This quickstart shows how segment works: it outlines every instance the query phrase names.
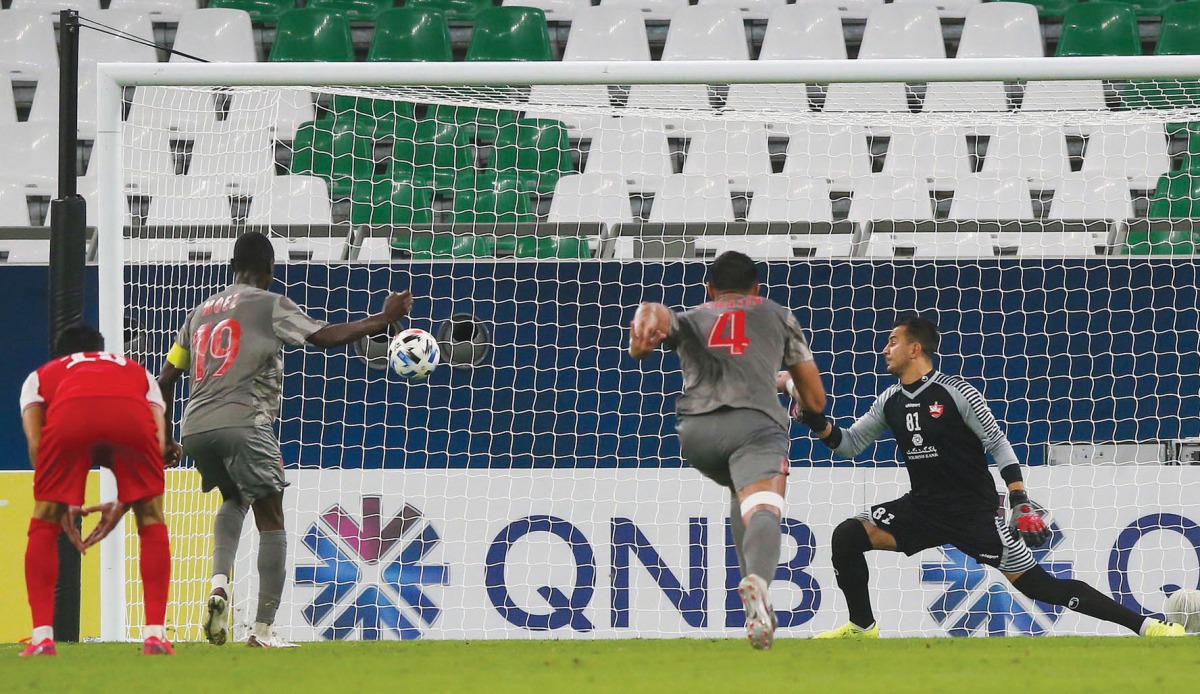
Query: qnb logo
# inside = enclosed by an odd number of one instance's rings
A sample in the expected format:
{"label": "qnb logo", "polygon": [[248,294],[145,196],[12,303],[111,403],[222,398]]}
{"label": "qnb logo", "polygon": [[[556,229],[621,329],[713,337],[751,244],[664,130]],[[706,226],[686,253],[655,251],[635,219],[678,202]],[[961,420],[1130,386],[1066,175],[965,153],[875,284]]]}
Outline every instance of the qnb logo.
{"label": "qnb logo", "polygon": [[[982,632],[989,636],[1028,635],[1045,635],[1059,619],[1064,608],[1032,600],[1020,594],[993,569],[982,565],[959,550],[949,546],[940,548],[946,561],[938,563],[922,563],[921,582],[945,586],[944,593],[928,607],[929,614],[952,636],[968,636]],[[1072,578],[1073,566],[1070,562],[1049,561],[1048,556],[1065,538],[1056,523],[1050,522],[1050,538],[1045,545],[1032,551],[1043,568],[1052,575],[1066,579]]]}
{"label": "qnb logo", "polygon": [[324,628],[321,634],[324,639],[347,639],[357,632],[362,640],[376,640],[384,638],[415,639],[421,637],[422,629],[435,624],[441,611],[426,593],[424,587],[449,584],[449,571],[446,565],[427,565],[420,562],[442,541],[434,527],[423,518],[419,510],[408,504],[384,525],[381,516],[381,496],[363,496],[361,523],[339,505],[329,508],[307,529],[302,542],[321,563],[313,566],[297,566],[294,579],[298,586],[315,586],[319,592],[303,610],[304,617],[313,627]]}

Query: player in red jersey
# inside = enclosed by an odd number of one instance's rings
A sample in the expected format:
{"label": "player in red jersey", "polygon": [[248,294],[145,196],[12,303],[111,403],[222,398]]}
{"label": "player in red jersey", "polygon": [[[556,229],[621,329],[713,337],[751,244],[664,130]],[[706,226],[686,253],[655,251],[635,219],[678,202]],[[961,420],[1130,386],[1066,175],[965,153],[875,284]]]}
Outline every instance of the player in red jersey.
{"label": "player in red jersey", "polygon": [[[34,626],[30,645],[19,655],[56,655],[53,633],[54,594],[58,571],[57,538],[64,528],[80,552],[103,539],[127,510],[133,508],[140,536],[140,564],[146,620],[143,652],[148,655],[174,654],[163,630],[170,575],[170,547],[163,513],[165,424],[161,394],[154,377],[132,359],[106,352],[102,335],[88,325],[76,324],[63,331],[56,344],[58,353],[69,355],[50,361],[29,375],[22,388],[20,399],[23,426],[34,471],[34,509],[29,527],[25,566],[27,590]],[[94,463],[111,468],[117,482],[119,500],[83,509],[88,470]],[[75,527],[74,517],[98,511],[102,519],[85,541]]]}

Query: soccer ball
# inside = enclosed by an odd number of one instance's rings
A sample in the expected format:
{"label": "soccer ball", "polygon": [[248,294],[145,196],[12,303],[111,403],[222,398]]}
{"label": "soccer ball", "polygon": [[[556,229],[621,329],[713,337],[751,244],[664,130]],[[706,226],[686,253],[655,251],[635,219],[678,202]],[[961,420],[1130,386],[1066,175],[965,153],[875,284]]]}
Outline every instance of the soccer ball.
{"label": "soccer ball", "polygon": [[1165,608],[1165,615],[1168,621],[1183,625],[1188,634],[1200,633],[1200,590],[1178,590],[1168,598]]}
{"label": "soccer ball", "polygon": [[405,330],[397,334],[391,341],[388,352],[389,365],[399,376],[411,380],[422,380],[431,373],[440,361],[440,349],[434,337],[426,331],[414,328]]}

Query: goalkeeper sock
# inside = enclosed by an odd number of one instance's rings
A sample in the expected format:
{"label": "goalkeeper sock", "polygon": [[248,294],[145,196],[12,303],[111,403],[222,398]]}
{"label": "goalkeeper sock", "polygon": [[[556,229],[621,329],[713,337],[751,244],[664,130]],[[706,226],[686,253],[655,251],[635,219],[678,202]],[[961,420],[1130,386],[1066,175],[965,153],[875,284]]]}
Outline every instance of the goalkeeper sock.
{"label": "goalkeeper sock", "polygon": [[269,625],[274,623],[276,612],[279,606],[285,581],[287,540],[286,531],[285,530],[261,532],[257,567],[259,574],[260,586],[258,606],[255,621]]}
{"label": "goalkeeper sock", "polygon": [[165,625],[165,613],[169,590],[171,567],[169,536],[167,526],[161,522],[144,526],[139,530],[140,548],[140,570],[143,587],[145,624],[151,627]]}
{"label": "goalkeeper sock", "polygon": [[745,530],[743,550],[746,569],[751,574],[757,575],[769,585],[773,579],[779,562],[781,546],[780,516],[766,510],[759,510],[752,514]]}
{"label": "goalkeeper sock", "polygon": [[732,537],[736,554],[738,560],[741,578],[748,575],[744,551],[743,551],[745,532],[745,526],[743,522],[740,509],[740,505],[735,492],[733,492],[729,517]]}
{"label": "goalkeeper sock", "polygon": [[1069,609],[1098,619],[1126,627],[1135,633],[1139,633],[1145,619],[1089,585],[1075,579],[1061,579],[1051,576],[1041,566],[1036,566],[1021,575],[1013,584],[1017,589],[1030,598],[1056,605],[1065,606]]}
{"label": "goalkeeper sock", "polygon": [[55,589],[59,568],[57,541],[62,528],[57,524],[31,517],[28,532],[28,542],[25,557],[25,575],[28,598],[35,632],[39,628],[49,628],[53,625],[55,601]]}
{"label": "goalkeeper sock", "polygon": [[244,521],[248,507],[235,500],[225,500],[219,509],[216,515],[213,528],[214,539],[213,562],[212,572],[214,576],[221,575],[227,577],[231,576]]}
{"label": "goalkeeper sock", "polygon": [[869,579],[869,570],[864,553],[872,549],[871,541],[861,520],[852,518],[844,521],[835,528],[832,538],[832,560],[838,585],[846,597],[850,620],[853,624],[863,629],[869,629],[875,622],[868,589]]}

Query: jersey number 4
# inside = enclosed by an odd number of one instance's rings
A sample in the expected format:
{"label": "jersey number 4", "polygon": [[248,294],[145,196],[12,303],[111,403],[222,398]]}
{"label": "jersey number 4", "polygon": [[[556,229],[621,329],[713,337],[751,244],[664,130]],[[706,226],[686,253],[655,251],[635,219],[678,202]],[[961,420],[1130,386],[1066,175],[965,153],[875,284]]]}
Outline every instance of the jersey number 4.
{"label": "jersey number 4", "polygon": [[225,319],[213,325],[205,324],[200,326],[193,335],[192,350],[194,369],[194,382],[199,383],[207,378],[205,371],[208,358],[222,360],[220,366],[211,374],[211,378],[219,378],[225,375],[235,362],[240,346],[241,327],[239,321],[232,319]]}
{"label": "jersey number 4", "polygon": [[745,335],[745,312],[741,310],[735,310],[720,314],[713,326],[708,341],[708,348],[724,348],[729,350],[730,354],[740,356],[750,344],[750,340]]}

